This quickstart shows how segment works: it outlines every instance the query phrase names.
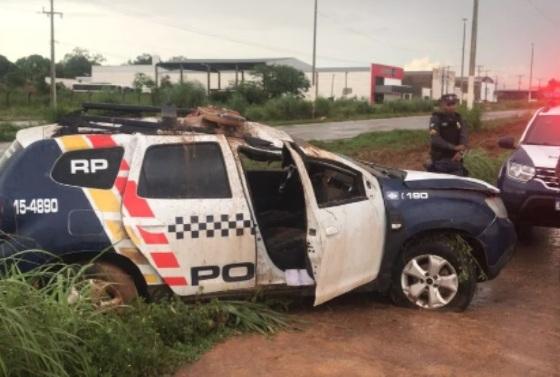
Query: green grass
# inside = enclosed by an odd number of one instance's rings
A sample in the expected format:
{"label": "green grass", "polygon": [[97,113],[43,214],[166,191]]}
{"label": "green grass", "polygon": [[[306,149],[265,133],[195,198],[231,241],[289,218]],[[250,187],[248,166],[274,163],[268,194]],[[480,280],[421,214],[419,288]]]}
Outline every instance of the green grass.
{"label": "green grass", "polygon": [[475,149],[468,152],[465,157],[465,166],[469,171],[471,177],[480,179],[494,185],[497,183],[497,177],[498,177],[500,168],[511,152],[505,152],[496,158],[489,155],[482,149]]}
{"label": "green grass", "polygon": [[365,133],[350,139],[346,139],[331,141],[312,141],[311,143],[321,148],[335,152],[350,155],[354,155],[361,152],[374,149],[399,149],[417,147],[428,144],[428,134],[426,130],[394,130],[389,131]]}
{"label": "green grass", "polygon": [[0,281],[0,375],[8,377],[61,377],[82,376],[121,377],[160,376],[173,372],[178,366],[194,360],[218,341],[233,334],[247,331],[268,334],[291,325],[287,316],[276,311],[266,304],[247,301],[213,301],[205,303],[186,304],[178,300],[149,304],[140,301],[121,310],[100,311],[89,298],[89,287],[82,277],[84,269],[75,266],[49,265],[25,274],[12,266],[4,265],[2,271],[9,270]]}
{"label": "green grass", "polygon": [[12,124],[8,123],[2,123],[4,124],[0,124],[0,142],[6,142],[13,141],[19,128]]}

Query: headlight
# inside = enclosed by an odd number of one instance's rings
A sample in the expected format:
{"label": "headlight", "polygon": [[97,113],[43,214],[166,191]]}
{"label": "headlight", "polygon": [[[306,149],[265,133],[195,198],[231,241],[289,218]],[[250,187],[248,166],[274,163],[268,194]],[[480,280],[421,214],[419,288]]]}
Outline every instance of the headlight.
{"label": "headlight", "polygon": [[497,196],[493,196],[495,197],[490,197],[485,199],[485,200],[487,204],[492,210],[498,218],[506,218],[508,217],[507,210],[501,198]]}
{"label": "headlight", "polygon": [[514,179],[522,182],[526,182],[532,179],[535,175],[535,169],[534,167],[521,164],[513,162],[509,162],[507,168],[508,176]]}

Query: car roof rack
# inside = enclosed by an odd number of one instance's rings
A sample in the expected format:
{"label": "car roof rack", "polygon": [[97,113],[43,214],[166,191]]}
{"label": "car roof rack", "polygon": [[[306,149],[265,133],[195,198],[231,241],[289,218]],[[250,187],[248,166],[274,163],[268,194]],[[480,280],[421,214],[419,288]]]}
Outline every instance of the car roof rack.
{"label": "car roof rack", "polygon": [[[99,131],[106,133],[130,133],[156,134],[160,131],[172,131],[176,129],[176,123],[177,115],[187,115],[193,111],[190,109],[182,108],[178,109],[173,106],[165,106],[161,107],[149,106],[143,106],[87,102],[82,104],[82,110],[70,114],[61,118],[57,123],[63,127],[59,130],[58,134],[62,135],[83,133]],[[101,110],[120,113],[131,114],[154,113],[161,113],[161,120],[152,121],[136,119],[120,116],[92,115],[87,114],[89,110]],[[177,131],[185,132],[216,133],[212,127],[196,126],[182,126]]]}
{"label": "car roof rack", "polygon": [[139,114],[146,113],[160,113],[164,114],[165,111],[169,111],[171,109],[175,110],[175,115],[185,116],[194,111],[194,109],[188,108],[176,108],[173,106],[165,106],[161,107],[155,106],[145,106],[137,105],[119,104],[105,103],[84,102],[82,105],[82,111],[87,112],[90,110],[101,110],[119,113]]}

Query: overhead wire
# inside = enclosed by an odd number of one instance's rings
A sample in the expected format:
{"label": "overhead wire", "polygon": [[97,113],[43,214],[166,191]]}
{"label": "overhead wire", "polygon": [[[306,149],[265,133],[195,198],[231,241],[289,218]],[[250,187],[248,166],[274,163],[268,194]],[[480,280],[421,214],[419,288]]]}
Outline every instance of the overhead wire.
{"label": "overhead wire", "polygon": [[[303,55],[309,54],[309,52],[300,50],[268,45],[252,41],[243,40],[195,28],[182,25],[177,25],[167,20],[163,22],[155,20],[152,15],[147,14],[134,10],[129,12],[129,10],[124,11],[118,9],[111,4],[113,11],[130,17],[132,13],[137,15],[133,17],[141,17],[144,22],[148,22],[190,33],[243,45],[249,46],[276,52],[288,52],[292,54]],[[369,64],[369,62],[360,61],[320,54],[316,56],[324,59],[357,64]]]}

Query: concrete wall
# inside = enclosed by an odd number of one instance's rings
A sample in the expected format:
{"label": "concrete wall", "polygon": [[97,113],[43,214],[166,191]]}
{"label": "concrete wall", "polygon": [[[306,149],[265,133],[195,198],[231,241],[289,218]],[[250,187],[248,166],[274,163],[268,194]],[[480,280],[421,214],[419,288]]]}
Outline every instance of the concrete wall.
{"label": "concrete wall", "polygon": [[[369,100],[371,75],[369,69],[361,71],[354,70],[342,71],[337,69],[332,71],[324,70],[318,71],[318,96],[327,98],[331,97],[338,98],[346,97],[351,98],[355,97],[362,98]],[[315,99],[315,88],[312,86],[306,94],[306,99]],[[305,75],[312,83],[310,71]],[[346,86],[352,92],[345,94],[344,90]]]}

